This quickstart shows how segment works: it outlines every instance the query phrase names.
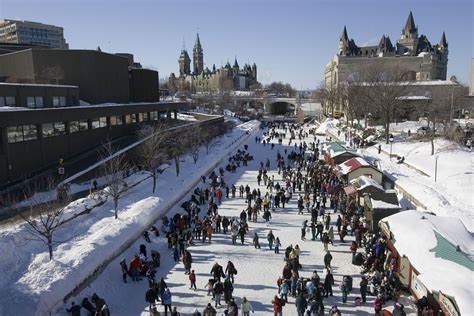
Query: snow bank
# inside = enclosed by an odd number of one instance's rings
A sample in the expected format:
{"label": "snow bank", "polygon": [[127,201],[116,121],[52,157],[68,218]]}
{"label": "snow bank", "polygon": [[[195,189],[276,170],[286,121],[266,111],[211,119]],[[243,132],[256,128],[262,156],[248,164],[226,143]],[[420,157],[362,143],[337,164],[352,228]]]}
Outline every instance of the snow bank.
{"label": "snow bank", "polygon": [[474,315],[474,309],[472,303],[472,281],[474,277],[474,271],[462,265],[439,257],[433,250],[438,244],[435,232],[442,236],[455,246],[459,245],[462,251],[470,258],[471,264],[474,257],[474,238],[459,219],[451,217],[443,217],[417,211],[406,211],[387,217],[381,221],[388,223],[390,230],[394,235],[395,246],[400,254],[407,256],[411,263],[420,273],[419,278],[430,291],[440,291],[455,298],[460,309],[461,315]]}
{"label": "snow bank", "polygon": [[323,122],[322,122],[318,128],[316,130],[316,134],[322,135],[320,134],[326,134],[327,130],[333,128],[335,128],[338,123],[339,125],[339,120],[337,119],[328,118]]}
{"label": "snow bank", "polygon": [[[65,224],[54,236],[56,241],[66,241],[54,248],[54,259],[50,262],[44,243],[37,241],[27,241],[27,227],[23,225],[2,231],[0,235],[0,272],[3,276],[0,280],[0,315],[13,315],[19,312],[28,315],[48,315],[57,305],[62,303],[64,296],[91,276],[97,268],[121,253],[123,246],[133,241],[169,208],[199,180],[201,175],[208,172],[208,168],[217,165],[230,152],[242,144],[254,131],[258,131],[259,121],[250,121],[236,127],[230,135],[222,137],[222,145],[211,155],[199,160],[196,165],[189,159],[181,164],[181,176],[176,178],[174,168],[169,168],[158,178],[157,193],[153,195],[147,182],[142,182],[123,196],[119,202],[119,218],[114,220],[113,203],[109,201],[86,216],[82,216]],[[130,183],[136,183],[145,179],[148,175],[145,173],[133,175],[129,178]],[[77,207],[71,207],[71,212],[77,211]]]}

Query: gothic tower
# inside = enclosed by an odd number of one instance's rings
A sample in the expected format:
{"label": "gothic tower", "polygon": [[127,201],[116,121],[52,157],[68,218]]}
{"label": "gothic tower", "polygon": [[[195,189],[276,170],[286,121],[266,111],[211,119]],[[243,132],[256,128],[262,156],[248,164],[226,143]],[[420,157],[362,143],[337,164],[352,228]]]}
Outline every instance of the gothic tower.
{"label": "gothic tower", "polygon": [[204,68],[203,65],[204,65],[203,60],[203,52],[200,41],[198,32],[197,35],[195,43],[193,50],[193,66],[194,74],[200,74],[202,73]]}
{"label": "gothic tower", "polygon": [[411,10],[406,22],[405,26],[402,31],[400,38],[397,43],[398,43],[398,55],[402,55],[406,54],[415,55],[417,54],[417,50],[419,38],[418,37],[418,30],[415,24],[413,16]]}
{"label": "gothic tower", "polygon": [[179,69],[180,77],[188,75],[191,73],[190,66],[190,61],[191,61],[187,52],[184,48],[181,51],[180,57],[179,57],[178,61],[179,65]]}

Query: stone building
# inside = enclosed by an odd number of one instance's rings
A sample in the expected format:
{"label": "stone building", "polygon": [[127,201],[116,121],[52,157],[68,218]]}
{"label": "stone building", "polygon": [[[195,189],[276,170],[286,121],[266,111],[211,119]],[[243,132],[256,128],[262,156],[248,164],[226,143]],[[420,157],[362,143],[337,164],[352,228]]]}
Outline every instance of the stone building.
{"label": "stone building", "polygon": [[397,65],[407,72],[407,80],[446,80],[447,73],[448,53],[448,45],[444,31],[441,37],[439,44],[432,45],[426,36],[418,34],[418,28],[415,24],[411,11],[400,36],[396,43],[392,43],[388,35],[382,35],[378,45],[370,46],[358,46],[353,39],[349,39],[348,33],[346,27],[344,27],[339,43],[339,48],[337,53],[331,61],[325,66],[325,86],[335,86],[350,80],[352,76],[368,65],[373,66],[378,64],[389,65]]}
{"label": "stone building", "polygon": [[212,70],[204,66],[204,54],[198,33],[193,50],[193,71],[191,71],[191,60],[186,49],[182,49],[178,60],[179,68],[179,77],[172,73],[169,78],[169,82],[170,90],[175,91],[206,92],[217,92],[237,90],[248,90],[251,85],[257,83],[257,67],[255,63],[251,66],[246,63],[241,69],[236,58],[232,67],[228,61],[225,66],[218,69],[213,65]]}

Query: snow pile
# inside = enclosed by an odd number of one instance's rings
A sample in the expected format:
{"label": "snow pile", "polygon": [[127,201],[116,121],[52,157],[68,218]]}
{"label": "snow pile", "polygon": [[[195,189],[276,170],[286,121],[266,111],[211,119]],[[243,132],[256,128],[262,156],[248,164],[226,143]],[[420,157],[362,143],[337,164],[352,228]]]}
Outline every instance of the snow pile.
{"label": "snow pile", "polygon": [[419,278],[430,291],[441,291],[446,294],[454,297],[460,309],[461,315],[473,315],[474,311],[472,303],[472,281],[474,277],[473,270],[453,261],[440,258],[433,250],[438,244],[435,233],[439,234],[455,246],[459,246],[462,251],[468,256],[472,267],[474,254],[474,238],[459,219],[451,217],[440,217],[417,211],[407,211],[393,215],[382,220],[387,223],[394,236],[394,244],[399,254],[407,256],[413,267],[420,272]]}
{"label": "snow pile", "polygon": [[[27,227],[23,225],[3,230],[0,234],[0,272],[3,276],[0,280],[0,315],[14,315],[21,311],[25,315],[47,315],[54,307],[61,303],[64,296],[94,272],[97,267],[105,261],[121,252],[121,248],[135,238],[165,211],[176,203],[176,199],[199,180],[202,174],[207,172],[209,167],[218,163],[231,151],[241,144],[252,131],[258,131],[259,123],[255,121],[250,121],[235,128],[231,134],[221,137],[222,146],[216,148],[213,154],[202,158],[195,165],[189,158],[181,163],[181,177],[176,177],[174,168],[168,168],[158,179],[156,194],[152,195],[149,181],[144,181],[149,176],[145,173],[134,174],[128,178],[129,185],[142,181],[142,182],[125,194],[119,201],[119,218],[114,220],[113,202],[109,201],[94,210],[89,214],[70,221],[59,229],[54,236],[54,241],[65,241],[54,248],[54,258],[51,262],[46,252],[47,248],[42,242],[28,240]],[[77,212],[83,210],[81,201],[72,203],[65,214],[66,218]]]}
{"label": "snow pile", "polygon": [[339,124],[339,120],[338,119],[328,118],[323,122],[322,122],[318,128],[316,130],[316,134],[321,135],[326,134],[326,130],[334,128]]}

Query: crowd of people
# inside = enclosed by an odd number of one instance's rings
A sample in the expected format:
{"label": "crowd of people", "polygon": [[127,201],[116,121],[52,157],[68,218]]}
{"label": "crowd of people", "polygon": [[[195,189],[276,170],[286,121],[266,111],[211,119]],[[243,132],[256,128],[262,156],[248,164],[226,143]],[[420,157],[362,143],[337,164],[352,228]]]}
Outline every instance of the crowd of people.
{"label": "crowd of people", "polygon": [[[361,209],[355,200],[347,197],[343,191],[344,184],[331,167],[320,158],[322,145],[313,130],[307,130],[296,124],[272,123],[262,137],[256,137],[255,142],[269,147],[273,156],[261,161],[256,180],[257,186],[253,187],[228,183],[225,172],[235,173],[238,168],[246,167],[254,158],[246,145],[229,158],[225,167],[202,177],[202,182],[192,193],[188,201],[181,205],[182,210],[171,217],[163,216],[160,227],[153,226],[142,235],[146,243],[140,245],[138,253],[127,263],[125,259],[120,262],[123,282],[138,282],[145,278],[149,281],[145,297],[151,315],[159,315],[157,303],[164,305],[164,315],[181,315],[173,303],[172,294],[163,277],[157,282],[156,277],[161,255],[156,249],[149,252],[146,245],[151,243],[150,232],[158,238],[164,237],[176,263],[183,264],[185,273],[189,279],[190,290],[197,290],[196,281],[197,272],[192,268],[193,258],[189,247],[198,243],[204,244],[211,243],[215,234],[229,238],[233,246],[248,245],[261,250],[260,238],[265,237],[270,250],[279,256],[282,243],[272,228],[271,217],[276,212],[284,212],[289,201],[295,201],[301,218],[301,244],[307,246],[306,242],[319,242],[323,244],[322,261],[324,268],[319,271],[313,269],[311,277],[302,277],[303,264],[300,259],[300,244],[290,245],[281,251],[284,264],[281,275],[276,281],[275,296],[269,299],[275,316],[281,316],[292,300],[298,315],[342,315],[337,304],[328,304],[326,299],[335,295],[333,289],[337,286],[341,294],[339,305],[347,303],[350,294],[353,290],[353,275],[344,275],[340,284],[336,284],[333,272],[331,248],[336,243],[345,244],[348,233],[355,238],[347,248],[352,254],[352,263],[361,266],[362,277],[359,286],[360,295],[353,300],[356,305],[366,304],[368,295],[374,296],[374,313],[380,316],[384,305],[391,299],[395,302],[394,315],[404,315],[403,305],[397,302],[401,284],[395,274],[397,262],[387,249],[385,239],[377,235],[370,234]],[[210,277],[205,284],[210,301],[202,312],[196,309],[192,315],[217,315],[219,309],[223,307],[223,313],[230,316],[247,315],[254,310],[250,301],[244,296],[239,307],[233,297],[234,283],[238,272],[233,262],[228,260],[225,270],[217,261],[209,272]],[[242,210],[237,218],[218,212],[223,199],[239,199],[242,204]],[[269,231],[263,236],[252,230],[252,225],[263,220]],[[289,143],[284,148],[275,146],[287,139]],[[278,178],[270,174],[272,167],[277,170]],[[245,239],[250,233],[251,243]],[[312,135],[315,141],[309,141]],[[334,240],[337,233],[339,240]]]}

